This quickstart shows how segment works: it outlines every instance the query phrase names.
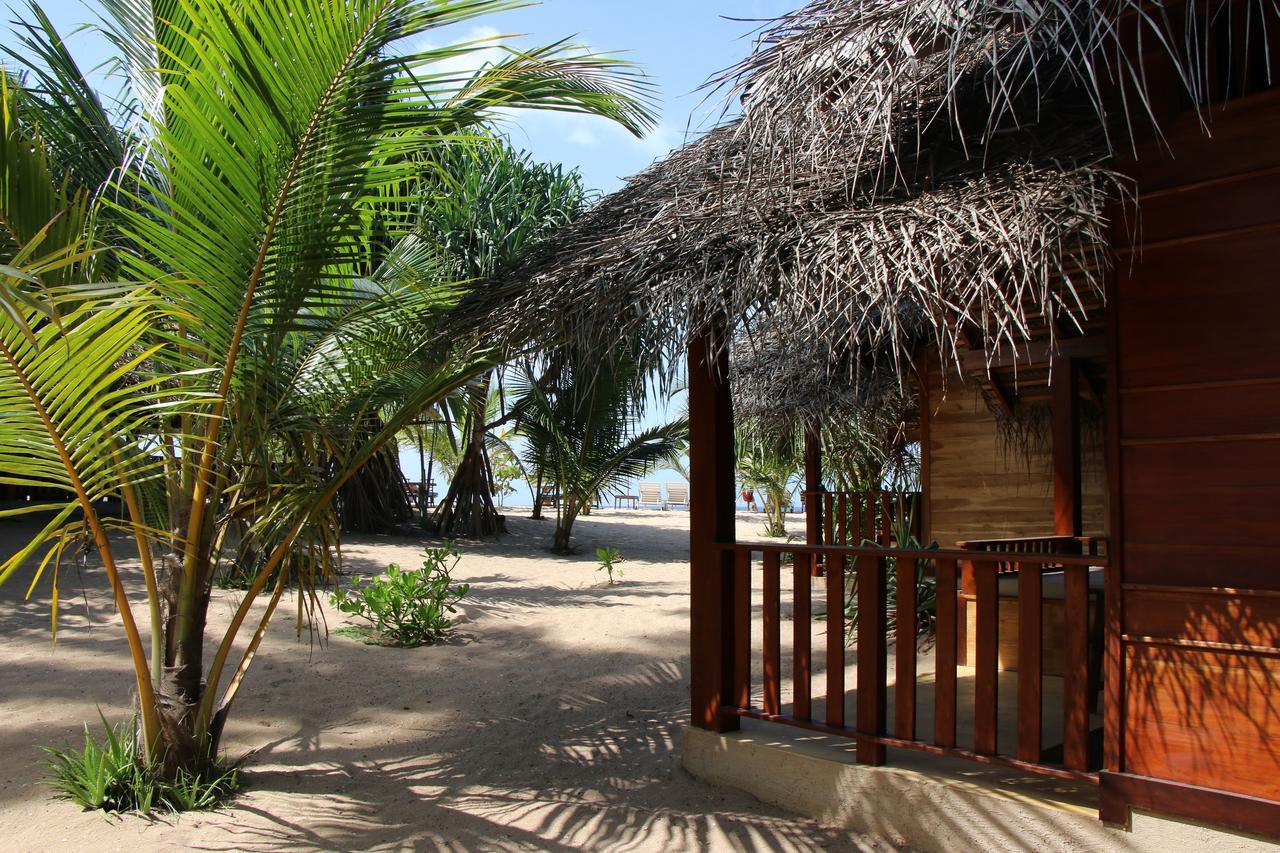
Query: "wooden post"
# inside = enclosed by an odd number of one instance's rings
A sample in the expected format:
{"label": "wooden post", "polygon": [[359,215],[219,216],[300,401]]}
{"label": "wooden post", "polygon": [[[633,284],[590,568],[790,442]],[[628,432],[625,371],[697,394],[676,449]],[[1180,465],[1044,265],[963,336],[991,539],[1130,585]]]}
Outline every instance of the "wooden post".
{"label": "wooden post", "polygon": [[[856,559],[855,569],[858,580],[858,610],[856,627],[857,647],[857,708],[856,729],[862,735],[883,736],[886,732],[887,687],[886,602],[887,581],[885,558],[864,556]],[[859,764],[881,765],[885,763],[885,748],[883,744],[866,738],[857,738],[856,759]]]}
{"label": "wooden post", "polygon": [[736,576],[734,556],[719,545],[735,542],[735,484],[734,425],[729,377],[729,358],[726,327],[722,321],[702,331],[690,344],[688,365],[690,490],[691,628],[691,696],[693,725],[718,732],[738,729],[739,717],[723,712],[723,706],[737,701],[745,686],[738,683],[745,668],[737,665],[735,650],[741,648],[743,635],[749,630],[749,614],[738,607],[745,597],[744,580]]}
{"label": "wooden post", "polygon": [[971,662],[975,669],[974,747],[976,753],[993,756],[998,750],[998,670],[999,666],[998,629],[999,622],[997,564],[993,562],[974,562],[972,567],[976,585],[976,660]]}
{"label": "wooden post", "polygon": [[823,514],[824,502],[822,493],[824,489],[822,481],[822,452],[820,431],[816,426],[808,425],[805,431],[805,455],[806,525],[806,545],[823,545]]}
{"label": "wooden post", "polygon": [[1054,477],[1054,515],[1056,535],[1079,536],[1083,535],[1082,505],[1080,419],[1078,401],[1079,368],[1071,357],[1055,354],[1051,362],[1053,467]]}
{"label": "wooden post", "polygon": [[[826,511],[825,489],[822,480],[822,450],[820,429],[813,425],[806,425],[804,455],[806,499],[805,503],[806,525],[806,545],[823,545],[823,530]],[[821,557],[814,554],[811,558],[810,572],[813,577],[821,576]]]}

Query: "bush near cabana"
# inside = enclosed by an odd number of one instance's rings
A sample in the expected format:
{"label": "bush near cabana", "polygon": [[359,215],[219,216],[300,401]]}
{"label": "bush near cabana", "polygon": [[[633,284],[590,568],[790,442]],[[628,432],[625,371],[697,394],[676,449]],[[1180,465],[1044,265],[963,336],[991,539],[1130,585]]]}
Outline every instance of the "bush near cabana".
{"label": "bush near cabana", "polygon": [[451,542],[439,548],[426,549],[421,569],[406,570],[395,564],[389,565],[385,573],[366,582],[358,578],[347,588],[338,588],[330,597],[331,602],[339,611],[367,621],[368,627],[348,632],[354,637],[376,643],[410,648],[437,643],[453,628],[452,614],[456,612],[456,604],[470,592],[470,584],[454,582],[451,573],[459,559],[459,552]]}

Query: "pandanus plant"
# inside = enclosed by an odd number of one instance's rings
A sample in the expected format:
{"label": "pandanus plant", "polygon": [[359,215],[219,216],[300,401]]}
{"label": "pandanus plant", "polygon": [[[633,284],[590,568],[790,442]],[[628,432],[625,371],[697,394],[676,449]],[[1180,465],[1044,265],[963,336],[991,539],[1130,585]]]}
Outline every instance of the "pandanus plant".
{"label": "pandanus plant", "polygon": [[[338,538],[333,496],[363,463],[443,396],[494,367],[501,353],[450,329],[445,318],[463,290],[408,215],[420,204],[421,153],[470,139],[495,112],[528,106],[602,114],[640,133],[649,122],[644,82],[630,66],[562,44],[515,52],[474,72],[457,72],[467,55],[495,42],[432,46],[439,29],[520,4],[498,0],[104,0],[106,31],[128,72],[127,110],[108,112],[38,8],[12,60],[29,66],[5,80],[0,186],[0,458],[3,481],[64,495],[19,511],[41,512],[48,523],[0,568],[0,583],[25,564],[52,577],[56,613],[58,564],[70,542],[91,540],[115,597],[135,676],[141,745],[147,761],[166,777],[200,768],[217,754],[224,721],[286,589],[298,590],[299,610],[312,606]],[[215,572],[229,560],[247,572],[248,588],[205,661],[207,614]],[[121,565],[132,553],[140,563],[143,589],[132,588]]]}
{"label": "pandanus plant", "polygon": [[[482,282],[518,261],[529,249],[567,223],[585,206],[586,196],[579,173],[533,162],[498,140],[487,146],[456,146],[443,157],[435,181],[441,200],[424,208],[420,227],[444,248],[460,277]],[[517,414],[494,405],[502,400],[496,374],[490,371],[468,386],[457,422],[461,432],[460,457],[449,486],[433,514],[431,526],[443,537],[485,538],[501,532],[505,525],[494,504],[495,479],[493,461],[494,433]]]}

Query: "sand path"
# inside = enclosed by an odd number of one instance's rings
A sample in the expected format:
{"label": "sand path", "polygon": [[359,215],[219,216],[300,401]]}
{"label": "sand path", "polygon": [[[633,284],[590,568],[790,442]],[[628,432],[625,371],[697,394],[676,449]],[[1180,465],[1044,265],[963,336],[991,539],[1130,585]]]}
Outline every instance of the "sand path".
{"label": "sand path", "polygon": [[[227,748],[233,756],[249,751],[247,789],[227,811],[156,820],[106,819],[49,797],[37,744],[74,744],[84,720],[97,720],[97,706],[113,721],[128,715],[132,676],[100,571],[87,572],[83,597],[73,570],[64,570],[60,631],[56,649],[49,648],[47,580],[25,604],[25,579],[0,587],[0,843],[5,850],[216,850],[383,849],[515,850],[868,849],[867,839],[817,826],[742,795],[702,784],[679,768],[679,731],[688,714],[688,584],[686,512],[604,512],[581,521],[576,536],[582,555],[563,559],[546,552],[551,523],[512,517],[511,534],[498,544],[468,545],[456,576],[475,585],[456,638],[448,645],[412,650],[370,647],[336,635],[323,644],[295,637],[293,604],[283,605],[228,725]],[[393,561],[415,566],[423,543],[404,538],[352,538],[344,551],[349,568],[370,573]],[[602,543],[619,547],[628,559],[622,581],[609,588],[595,569],[594,548]],[[219,591],[210,611],[215,636],[237,601],[235,593]],[[329,628],[342,624],[342,615],[329,611]]]}

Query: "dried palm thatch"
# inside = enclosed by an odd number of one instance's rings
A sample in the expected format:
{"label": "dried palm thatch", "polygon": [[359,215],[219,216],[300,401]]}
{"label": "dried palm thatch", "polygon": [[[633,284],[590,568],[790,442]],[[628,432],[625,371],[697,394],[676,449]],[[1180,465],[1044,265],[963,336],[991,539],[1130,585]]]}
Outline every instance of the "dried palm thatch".
{"label": "dried palm thatch", "polygon": [[[976,328],[989,338],[989,353],[1027,339],[1032,326],[1077,323],[1109,257],[1108,204],[1127,187],[1106,165],[1118,142],[1152,115],[1144,70],[1130,51],[1136,30],[1161,50],[1194,103],[1205,101],[1207,28],[1146,0],[817,0],[765,29],[756,52],[718,81],[743,101],[742,115],[677,151],[604,200],[486,292],[494,301],[469,307],[500,332],[519,342],[561,336],[603,345],[643,328],[676,353],[689,336],[716,318],[729,318],[740,350],[788,355],[763,361],[779,371],[755,393],[815,414],[842,400],[865,398],[898,381],[915,347],[927,342],[958,363],[962,328]],[[1249,10],[1275,12],[1275,0],[1249,0]]]}

